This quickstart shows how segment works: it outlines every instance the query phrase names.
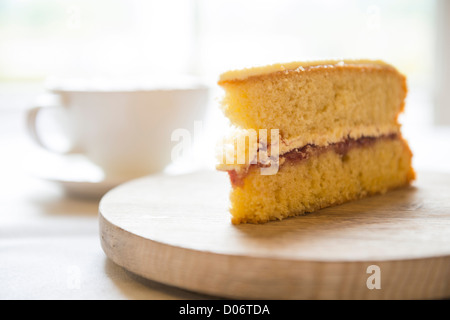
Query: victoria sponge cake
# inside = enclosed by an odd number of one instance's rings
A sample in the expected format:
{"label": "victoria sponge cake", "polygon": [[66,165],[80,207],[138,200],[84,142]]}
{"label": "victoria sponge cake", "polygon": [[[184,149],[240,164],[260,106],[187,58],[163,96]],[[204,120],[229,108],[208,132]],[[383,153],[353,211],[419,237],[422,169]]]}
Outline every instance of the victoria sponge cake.
{"label": "victoria sponge cake", "polygon": [[310,212],[410,184],[416,176],[411,164],[412,154],[406,141],[402,138],[398,116],[403,110],[407,91],[406,78],[392,66],[381,61],[355,60],[338,60],[334,61],[296,62],[226,72],[221,75],[218,83],[225,91],[222,106],[224,112],[236,129],[224,142],[217,169],[228,172],[232,185],[230,210],[233,223],[262,223]]}

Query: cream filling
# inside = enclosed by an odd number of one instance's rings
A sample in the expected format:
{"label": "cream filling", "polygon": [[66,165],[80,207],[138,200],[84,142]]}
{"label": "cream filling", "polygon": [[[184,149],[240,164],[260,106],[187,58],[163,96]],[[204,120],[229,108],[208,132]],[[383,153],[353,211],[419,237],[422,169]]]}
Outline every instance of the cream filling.
{"label": "cream filling", "polygon": [[[272,156],[272,150],[278,150],[278,155],[280,156],[293,150],[301,148],[307,145],[326,146],[330,144],[337,143],[349,138],[354,140],[364,137],[378,137],[387,135],[400,133],[400,127],[397,125],[375,126],[365,126],[354,127],[350,129],[336,128],[330,133],[319,135],[300,136],[288,139],[279,138],[278,141],[273,141],[268,147],[266,143],[261,142],[256,139],[250,139],[250,144],[245,146],[245,162],[238,162],[238,140],[244,136],[254,137],[254,130],[252,135],[249,130],[241,129],[235,129],[222,141],[217,145],[217,157],[218,162],[216,169],[222,171],[235,171],[239,173],[247,171],[250,165],[258,163],[259,155],[259,150],[267,150],[267,155]],[[268,158],[268,161],[279,161],[277,156]],[[282,158],[279,165],[283,163]],[[270,132],[266,133],[270,136]]]}

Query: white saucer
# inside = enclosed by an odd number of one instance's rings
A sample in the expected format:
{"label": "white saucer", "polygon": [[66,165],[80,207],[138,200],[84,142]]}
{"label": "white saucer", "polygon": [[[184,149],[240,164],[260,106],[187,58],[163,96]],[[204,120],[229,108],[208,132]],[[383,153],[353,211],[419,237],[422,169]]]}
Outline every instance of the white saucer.
{"label": "white saucer", "polygon": [[53,179],[47,178],[46,180],[60,185],[65,191],[67,195],[82,198],[99,199],[106,194],[110,190],[127,181],[117,181],[105,180],[96,182],[90,181],[74,181],[59,179]]}
{"label": "white saucer", "polygon": [[116,179],[106,178],[102,169],[90,161],[85,157],[81,155],[59,155],[44,151],[37,151],[32,158],[32,161],[26,162],[26,167],[31,175],[37,178],[57,184],[61,186],[67,195],[85,198],[97,199],[102,197],[106,193],[113,188],[127,181],[127,179]]}
{"label": "white saucer", "polygon": [[[33,145],[25,145],[23,148],[24,169],[32,176],[39,179],[51,182],[60,186],[64,190],[67,195],[98,200],[113,188],[136,178],[126,178],[118,177],[112,178],[106,176],[102,168],[95,164],[86,157],[80,154],[60,154],[47,151]],[[198,165],[194,165],[188,162],[181,162],[169,164],[161,173],[171,175],[185,174],[205,168]]]}

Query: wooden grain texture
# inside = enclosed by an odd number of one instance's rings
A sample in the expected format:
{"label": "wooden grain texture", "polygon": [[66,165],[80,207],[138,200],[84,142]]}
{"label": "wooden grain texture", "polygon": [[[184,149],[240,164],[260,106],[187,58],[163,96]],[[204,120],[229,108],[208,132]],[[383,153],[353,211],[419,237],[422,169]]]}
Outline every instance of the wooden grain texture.
{"label": "wooden grain texture", "polygon": [[[102,247],[108,257],[123,268],[146,278],[201,293],[228,298],[251,299],[425,299],[450,298],[450,175],[436,173],[420,173],[414,186],[330,208],[302,216],[260,225],[232,225],[228,211],[229,182],[226,174],[218,172],[202,172],[179,176],[158,175],[133,181],[110,191],[100,202],[100,230]],[[366,283],[371,274],[366,271],[371,264],[379,267],[381,289],[368,289]]]}

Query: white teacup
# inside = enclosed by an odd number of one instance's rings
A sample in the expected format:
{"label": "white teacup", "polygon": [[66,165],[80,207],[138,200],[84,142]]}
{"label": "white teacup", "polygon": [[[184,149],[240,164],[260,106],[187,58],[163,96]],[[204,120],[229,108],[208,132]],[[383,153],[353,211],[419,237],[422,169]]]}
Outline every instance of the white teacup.
{"label": "white teacup", "polygon": [[[128,179],[142,176],[163,170],[171,161],[171,133],[178,128],[191,128],[195,121],[202,120],[206,110],[208,98],[208,87],[197,82],[170,84],[165,86],[152,84],[142,85],[98,82],[94,83],[78,82],[69,84],[53,85],[49,88],[50,93],[58,98],[59,103],[58,107],[64,116],[57,121],[62,121],[68,138],[72,146],[70,153],[80,153],[102,168],[106,177]],[[42,147],[51,151],[42,140],[37,128],[36,121],[38,113],[46,107],[38,106],[29,110],[27,116],[29,132],[34,141]]]}

